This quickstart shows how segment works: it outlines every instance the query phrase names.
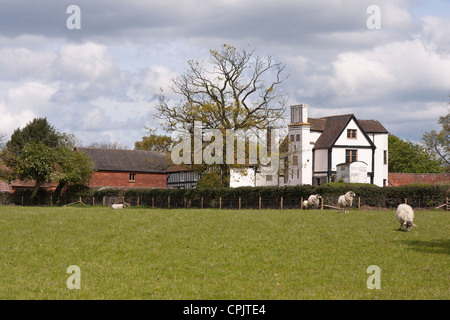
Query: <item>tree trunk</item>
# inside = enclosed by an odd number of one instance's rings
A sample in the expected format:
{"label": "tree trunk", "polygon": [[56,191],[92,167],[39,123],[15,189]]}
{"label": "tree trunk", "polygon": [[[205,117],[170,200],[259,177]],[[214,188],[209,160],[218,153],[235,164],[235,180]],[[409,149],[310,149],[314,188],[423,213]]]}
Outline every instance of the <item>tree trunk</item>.
{"label": "tree trunk", "polygon": [[54,192],[54,195],[56,200],[56,204],[59,205],[61,201],[61,194],[62,190],[66,184],[66,182],[60,182]]}
{"label": "tree trunk", "polygon": [[33,190],[29,200],[30,205],[31,204],[33,204],[33,200],[34,200],[39,190],[42,183],[42,181],[37,180],[35,186],[34,185]]}

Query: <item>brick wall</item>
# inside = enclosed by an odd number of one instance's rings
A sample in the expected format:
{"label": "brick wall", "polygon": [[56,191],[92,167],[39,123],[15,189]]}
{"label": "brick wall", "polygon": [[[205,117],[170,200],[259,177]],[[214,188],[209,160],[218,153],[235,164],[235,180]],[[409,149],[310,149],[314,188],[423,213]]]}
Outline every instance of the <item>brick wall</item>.
{"label": "brick wall", "polygon": [[138,188],[166,188],[167,184],[166,173],[135,173],[135,182],[130,181],[130,172],[102,171],[98,171],[94,172],[89,183],[89,187],[115,187]]}
{"label": "brick wall", "polygon": [[393,186],[407,185],[415,183],[424,183],[433,184],[441,182],[450,182],[450,174],[430,174],[408,173],[388,173],[389,181],[389,186],[395,185]]}
{"label": "brick wall", "polygon": [[12,189],[11,185],[5,182],[0,180],[0,192],[11,192],[12,190]]}

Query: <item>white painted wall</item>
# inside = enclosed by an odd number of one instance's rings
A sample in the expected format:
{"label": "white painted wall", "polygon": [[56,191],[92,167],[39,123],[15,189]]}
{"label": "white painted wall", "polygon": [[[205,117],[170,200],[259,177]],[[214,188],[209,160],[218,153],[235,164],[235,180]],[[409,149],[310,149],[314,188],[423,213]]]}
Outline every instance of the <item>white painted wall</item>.
{"label": "white painted wall", "polygon": [[370,134],[371,138],[374,143],[376,147],[375,154],[375,169],[374,184],[379,186],[383,186],[383,180],[387,181],[388,177],[388,165],[384,163],[384,150],[388,151],[388,134]]}
{"label": "white painted wall", "polygon": [[[336,166],[341,163],[345,163],[346,161],[346,153],[345,155],[346,148],[333,148],[332,151],[332,171],[337,171]],[[368,165],[368,169],[367,167],[368,172],[372,172],[372,149],[370,148],[364,148],[362,149],[354,148],[358,150],[358,156],[357,160],[360,161],[366,162]]]}
{"label": "white painted wall", "polygon": [[317,149],[316,151],[315,149],[314,170],[316,172],[320,172],[327,171],[328,169],[328,149]]}
{"label": "white painted wall", "polygon": [[230,187],[236,188],[235,187],[251,186],[255,186],[255,172],[254,168],[234,168],[230,169]]}
{"label": "white painted wall", "polygon": [[[370,143],[366,138],[359,128],[354,120],[352,119],[343,131],[341,135],[337,140],[335,144],[336,145],[365,146],[370,146]],[[349,129],[356,129],[357,131],[357,138],[355,139],[351,138],[347,138],[347,130]]]}

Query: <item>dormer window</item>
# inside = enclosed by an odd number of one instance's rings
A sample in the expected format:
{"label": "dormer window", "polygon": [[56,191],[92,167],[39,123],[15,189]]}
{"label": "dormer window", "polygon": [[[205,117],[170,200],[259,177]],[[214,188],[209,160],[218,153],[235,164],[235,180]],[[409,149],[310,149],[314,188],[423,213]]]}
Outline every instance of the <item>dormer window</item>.
{"label": "dormer window", "polygon": [[135,176],[137,176],[133,173],[130,173],[129,176],[129,182],[135,182]]}
{"label": "dormer window", "polygon": [[357,130],[355,129],[347,129],[347,138],[352,139],[356,139],[357,137]]}

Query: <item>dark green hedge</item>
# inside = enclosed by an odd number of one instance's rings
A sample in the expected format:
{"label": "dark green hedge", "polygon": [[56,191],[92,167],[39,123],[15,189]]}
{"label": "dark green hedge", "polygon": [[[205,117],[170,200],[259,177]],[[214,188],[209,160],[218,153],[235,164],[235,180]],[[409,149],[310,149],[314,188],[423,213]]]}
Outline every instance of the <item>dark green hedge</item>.
{"label": "dark green hedge", "polygon": [[[124,190],[112,188],[91,189],[81,186],[72,186],[62,195],[60,205],[79,201],[80,197],[85,204],[103,204],[103,197],[124,197],[127,202],[134,206],[138,204],[148,206],[154,206],[159,208],[176,207],[219,207],[219,199],[222,198],[222,208],[238,208],[238,198],[241,197],[241,208],[258,208],[260,196],[263,208],[279,208],[282,196],[284,208],[300,208],[301,198],[305,200],[312,194],[321,194],[325,204],[336,206],[338,197],[351,189],[360,199],[361,206],[388,208],[393,208],[404,202],[406,197],[408,203],[414,207],[432,208],[445,203],[447,197],[450,197],[450,184],[418,184],[395,187],[378,187],[374,185],[363,184],[330,183],[319,186],[261,187],[221,188],[217,189],[132,189]],[[27,190],[23,191],[17,191],[13,194],[0,194],[0,204],[12,203],[20,205],[24,199],[24,205],[42,205],[57,204],[53,194],[41,189],[33,203],[28,202],[32,191]]]}

